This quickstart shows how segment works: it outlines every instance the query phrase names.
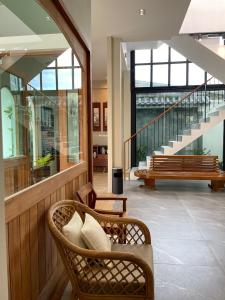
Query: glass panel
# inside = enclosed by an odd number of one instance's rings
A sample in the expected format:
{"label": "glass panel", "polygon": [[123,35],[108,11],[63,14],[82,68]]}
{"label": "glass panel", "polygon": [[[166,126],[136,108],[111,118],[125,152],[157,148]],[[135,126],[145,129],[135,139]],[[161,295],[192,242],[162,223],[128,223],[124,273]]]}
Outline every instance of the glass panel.
{"label": "glass panel", "polygon": [[48,67],[56,67],[56,61],[54,60],[53,62],[48,65]]}
{"label": "glass panel", "polygon": [[171,68],[170,83],[171,86],[179,86],[186,85],[186,64],[184,63],[182,64],[171,64]]}
{"label": "glass panel", "polygon": [[81,89],[82,83],[82,75],[81,68],[74,68],[74,89]]}
{"label": "glass panel", "polygon": [[79,98],[78,93],[68,93],[67,98],[68,116],[67,121],[68,131],[68,160],[71,162],[79,162],[80,145],[79,144]]}
{"label": "glass panel", "polygon": [[175,50],[171,48],[171,60],[172,62],[181,61],[186,61],[186,58],[181,54]]}
{"label": "glass panel", "polygon": [[[2,8],[8,17],[7,24],[5,18],[0,18],[1,28],[10,30],[4,30],[4,35],[0,36],[1,61],[0,68],[0,96],[3,148],[3,155],[6,160],[5,167],[5,192],[8,196],[59,172],[64,170],[84,159],[85,143],[81,136],[84,135],[84,128],[85,112],[83,108],[84,98],[87,93],[82,88],[82,77],[84,73],[81,69],[77,60],[67,41],[54,22],[38,4],[36,0],[21,0],[20,6],[17,1],[1,0],[0,11]],[[21,7],[29,2],[29,9],[22,14]],[[26,49],[26,56],[23,51],[17,48]],[[18,174],[22,177],[14,181]],[[8,23],[15,24],[11,28]],[[35,16],[32,20],[29,16]]]}
{"label": "glass panel", "polygon": [[78,60],[74,54],[73,58],[74,56],[74,66],[76,67],[80,67],[79,61]]}
{"label": "glass panel", "polygon": [[70,49],[68,49],[64,52],[58,57],[57,62],[58,67],[61,67],[72,66],[72,50]]}
{"label": "glass panel", "polygon": [[135,53],[135,62],[136,64],[141,63],[150,63],[151,61],[151,53],[150,49],[146,50],[136,50]]}
{"label": "glass panel", "polygon": [[58,89],[61,90],[65,90],[72,89],[72,69],[58,69]]}
{"label": "glass panel", "polygon": [[[40,84],[40,74],[39,74],[33,78],[29,83],[29,86],[30,85],[37,90],[40,90],[41,89]],[[28,85],[28,90],[29,88],[29,87]]]}
{"label": "glass panel", "polygon": [[223,83],[211,75],[212,74],[207,73],[207,80],[209,80],[207,83],[207,85],[213,85],[216,84],[214,85],[219,84],[223,84]]}
{"label": "glass panel", "polygon": [[200,67],[193,63],[190,63],[189,66],[189,75],[188,84],[191,85],[200,85],[204,83],[204,74],[205,74],[204,70],[200,68]]}
{"label": "glass panel", "polygon": [[168,86],[168,65],[164,64],[165,65],[153,65],[153,86]]}
{"label": "glass panel", "polygon": [[162,44],[158,49],[153,49],[153,62],[168,62],[169,56],[169,48],[166,44]]}
{"label": "glass panel", "polygon": [[136,66],[135,69],[135,86],[138,87],[149,87],[150,85],[150,67],[149,65],[145,65],[143,66]]}
{"label": "glass panel", "polygon": [[56,90],[56,71],[53,69],[45,69],[44,71],[43,69],[42,76],[42,89],[45,90]]}

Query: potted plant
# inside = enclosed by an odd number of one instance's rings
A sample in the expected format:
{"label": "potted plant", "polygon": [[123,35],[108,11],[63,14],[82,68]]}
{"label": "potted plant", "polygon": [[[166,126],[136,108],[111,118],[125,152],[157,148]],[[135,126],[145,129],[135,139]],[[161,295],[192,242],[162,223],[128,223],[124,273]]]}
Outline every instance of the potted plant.
{"label": "potted plant", "polygon": [[50,154],[48,154],[44,156],[38,158],[36,162],[36,166],[33,171],[34,173],[34,177],[36,183],[44,178],[51,176],[50,175],[50,168],[49,164],[52,159],[53,161],[53,156]]}

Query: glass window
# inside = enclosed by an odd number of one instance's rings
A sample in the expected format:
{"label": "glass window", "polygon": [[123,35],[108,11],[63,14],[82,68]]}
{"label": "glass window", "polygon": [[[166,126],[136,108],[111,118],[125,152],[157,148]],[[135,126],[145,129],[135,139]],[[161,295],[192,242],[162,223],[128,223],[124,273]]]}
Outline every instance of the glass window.
{"label": "glass window", "polygon": [[168,86],[168,65],[166,64],[162,64],[164,65],[153,65],[153,76],[152,83],[153,81],[153,86]]}
{"label": "glass window", "polygon": [[186,61],[186,58],[181,54],[175,50],[171,48],[171,60],[172,62],[181,61]]}
{"label": "glass window", "polygon": [[153,50],[153,62],[168,62],[169,56],[169,49],[168,45],[164,44],[163,44],[158,48]]}
{"label": "glass window", "polygon": [[[41,89],[40,84],[40,74],[39,74],[33,78],[29,83],[29,85],[37,90],[40,90]],[[30,89],[30,87],[27,88]]]}
{"label": "glass window", "polygon": [[74,68],[74,89],[81,89],[82,85],[82,75],[81,68]]}
{"label": "glass window", "polygon": [[[84,65],[80,65],[75,53],[54,21],[35,0],[23,1],[29,3],[29,9],[21,15],[21,5],[16,1],[0,0],[0,7],[10,19],[8,23],[19,26],[11,26],[9,31],[5,31],[4,39],[1,46],[3,52],[10,53],[10,56],[4,54],[3,65],[0,64],[0,97],[3,147],[3,157],[8,160],[4,165],[5,183],[5,195],[8,196],[57,173],[67,169],[82,160],[87,160],[87,146],[82,136],[86,136],[86,111],[83,107],[87,95],[86,86],[82,86],[83,78],[86,74],[85,62],[86,56],[83,55]],[[18,45],[18,40],[25,36],[22,40],[24,52],[16,50],[12,45]],[[82,46],[78,40],[74,43],[78,54],[82,55]],[[8,28],[4,18],[1,18],[2,28]],[[30,23],[30,16],[35,16]],[[4,5],[9,1],[10,5]],[[22,92],[27,89],[27,93]]]}
{"label": "glass window", "polygon": [[171,64],[170,84],[172,86],[181,86],[186,85],[186,63],[182,63],[184,64]]}
{"label": "glass window", "polygon": [[57,62],[58,67],[61,67],[72,66],[72,52],[71,48],[69,48],[58,57]]}
{"label": "glass window", "polygon": [[204,83],[204,77],[205,73],[203,69],[200,68],[200,67],[193,63],[190,63],[189,66],[189,73],[188,84],[191,85],[200,85]]}
{"label": "glass window", "polygon": [[76,67],[80,67],[79,61],[78,60],[76,56],[74,54],[73,58],[74,56],[74,66]]}
{"label": "glass window", "polygon": [[46,69],[42,71],[42,89],[45,90],[56,90],[56,70],[54,69]]}
{"label": "glass window", "polygon": [[52,61],[47,67],[50,67],[48,68],[52,67],[56,67],[56,60]]}
{"label": "glass window", "polygon": [[147,50],[143,49],[145,50],[136,50],[135,53],[135,62],[136,64],[141,63],[150,63],[151,59],[151,50],[149,49]]}
{"label": "glass window", "polygon": [[150,85],[150,67],[149,65],[145,65],[143,66],[136,66],[135,69],[135,86],[138,87],[149,87]]}
{"label": "glass window", "polygon": [[65,90],[72,89],[72,69],[58,69],[58,89],[61,90]]}
{"label": "glass window", "polygon": [[12,157],[17,155],[16,136],[16,121],[15,108],[15,104],[14,99],[12,93],[5,87],[1,89],[1,110],[2,124],[3,146],[3,158],[7,158]]}
{"label": "glass window", "polygon": [[223,84],[223,83],[211,75],[212,74],[207,73],[207,80],[210,80],[206,83],[209,85]]}

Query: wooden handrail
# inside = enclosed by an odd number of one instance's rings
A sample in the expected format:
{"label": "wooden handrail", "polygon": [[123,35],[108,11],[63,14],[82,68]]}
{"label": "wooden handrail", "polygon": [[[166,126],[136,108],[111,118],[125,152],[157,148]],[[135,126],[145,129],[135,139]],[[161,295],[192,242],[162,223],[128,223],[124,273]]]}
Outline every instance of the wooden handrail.
{"label": "wooden handrail", "polygon": [[125,144],[131,140],[135,137],[146,128],[148,127],[160,119],[169,112],[175,107],[185,100],[185,99],[189,97],[195,92],[201,88],[202,86],[206,85],[208,81],[209,81],[214,77],[211,77],[205,82],[199,86],[197,87],[182,98],[179,100],[174,104],[169,107],[169,108],[152,120],[151,120],[144,126],[131,136],[131,137],[124,141],[124,145]]}

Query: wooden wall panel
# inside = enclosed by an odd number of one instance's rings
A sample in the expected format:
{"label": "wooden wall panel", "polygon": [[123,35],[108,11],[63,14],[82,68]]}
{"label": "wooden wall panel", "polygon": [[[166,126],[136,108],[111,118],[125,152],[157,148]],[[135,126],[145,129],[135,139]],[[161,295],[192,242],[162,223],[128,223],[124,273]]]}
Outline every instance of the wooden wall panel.
{"label": "wooden wall panel", "polygon": [[[29,197],[38,198],[38,192],[41,191],[39,200],[24,202],[28,198],[27,189],[7,198],[6,203],[6,212],[8,244],[8,259],[11,300],[36,300],[59,299],[54,294],[55,290],[59,296],[60,292],[68,280],[55,244],[49,231],[46,220],[46,214],[50,206],[54,203],[63,199],[72,199],[74,194],[85,181],[87,177],[87,163],[82,163],[70,169],[66,170],[55,177],[57,184],[53,185],[49,184],[51,177],[46,180],[28,188],[29,192]],[[26,211],[19,209],[20,204],[24,204]]]}
{"label": "wooden wall panel", "polygon": [[19,157],[15,157],[7,159],[4,160],[5,185],[5,195],[8,196],[25,188],[29,186],[30,178],[30,171],[29,162],[26,156],[21,156]]}

